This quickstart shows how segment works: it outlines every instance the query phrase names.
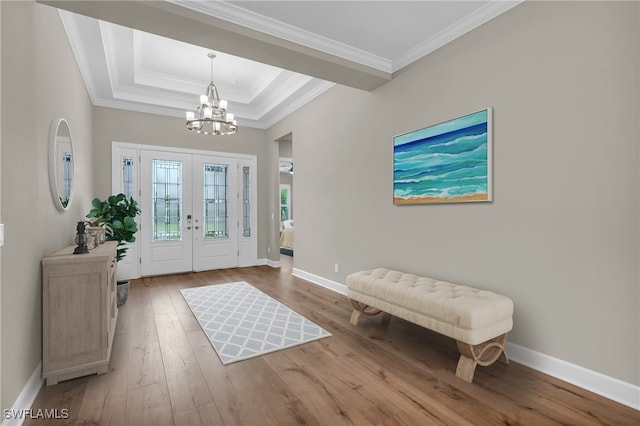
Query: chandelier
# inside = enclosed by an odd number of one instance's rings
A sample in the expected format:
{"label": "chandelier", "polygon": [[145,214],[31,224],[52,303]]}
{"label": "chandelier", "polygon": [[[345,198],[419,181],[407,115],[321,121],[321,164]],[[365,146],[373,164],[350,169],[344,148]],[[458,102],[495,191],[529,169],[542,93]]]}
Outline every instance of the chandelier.
{"label": "chandelier", "polygon": [[233,134],[237,131],[238,127],[234,118],[234,114],[227,112],[227,100],[220,100],[217,89],[213,82],[213,59],[217,56],[210,52],[208,56],[211,60],[211,81],[206,90],[206,95],[200,95],[200,105],[197,107],[198,113],[197,119],[193,111],[186,111],[186,123],[187,129],[195,132],[204,134],[223,135]]}

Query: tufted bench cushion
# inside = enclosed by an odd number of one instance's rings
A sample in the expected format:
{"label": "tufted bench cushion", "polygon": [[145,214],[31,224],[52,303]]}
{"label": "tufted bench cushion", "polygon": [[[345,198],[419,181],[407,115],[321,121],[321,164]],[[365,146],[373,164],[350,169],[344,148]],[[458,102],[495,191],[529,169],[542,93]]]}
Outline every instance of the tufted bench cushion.
{"label": "tufted bench cushion", "polygon": [[354,273],[347,277],[347,293],[354,303],[354,313],[351,321],[355,326],[361,313],[369,314],[366,309],[376,308],[373,313],[380,311],[406,320],[452,338],[461,343],[469,345],[483,345],[498,337],[506,334],[512,329],[513,302],[508,298],[493,292],[476,289],[471,287],[395,271],[380,268],[373,270]]}
{"label": "tufted bench cushion", "polygon": [[355,273],[347,277],[348,296],[363,303],[465,343],[478,344],[502,334],[509,332],[512,328],[513,303],[509,298],[489,291],[480,290],[470,287],[380,268],[374,270]]}

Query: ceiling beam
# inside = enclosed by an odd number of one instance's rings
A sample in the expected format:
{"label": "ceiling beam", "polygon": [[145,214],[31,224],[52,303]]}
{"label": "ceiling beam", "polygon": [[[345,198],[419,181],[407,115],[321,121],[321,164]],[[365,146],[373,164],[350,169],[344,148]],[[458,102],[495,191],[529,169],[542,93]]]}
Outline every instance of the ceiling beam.
{"label": "ceiling beam", "polygon": [[130,1],[108,0],[86,1],[52,0],[36,0],[40,3],[146,32],[151,33],[267,64],[359,89],[370,91],[391,79],[391,74],[342,58],[266,34],[176,5],[165,1]]}

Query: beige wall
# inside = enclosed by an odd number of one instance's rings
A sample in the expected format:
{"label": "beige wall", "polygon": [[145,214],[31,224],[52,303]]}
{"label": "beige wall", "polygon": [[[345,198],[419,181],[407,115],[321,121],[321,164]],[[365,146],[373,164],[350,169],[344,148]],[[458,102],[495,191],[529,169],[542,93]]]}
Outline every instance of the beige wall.
{"label": "beige wall", "polygon": [[[2,70],[1,187],[2,201],[0,215],[5,226],[5,244],[2,248],[1,292],[2,362],[0,368],[2,409],[10,407],[41,360],[41,258],[51,252],[72,243],[76,222],[82,219],[90,206],[92,183],[91,104],[56,9],[30,2],[4,2],[0,3],[2,12],[1,39]],[[75,183],[72,202],[68,211],[61,213],[55,207],[50,194],[48,178],[48,137],[50,124],[54,117],[63,117],[68,120],[73,138],[75,167]]]}
{"label": "beige wall", "polygon": [[[2,329],[2,290],[2,272],[2,249],[0,246],[0,332]],[[2,136],[1,126],[2,120],[2,114],[1,101],[0,103],[0,189],[1,187],[1,168],[1,162],[2,154],[1,156]],[[0,339],[0,383],[2,383],[2,339]],[[2,42],[1,31],[2,27],[1,22],[2,22],[1,15],[2,8],[0,6],[0,47]],[[1,214],[2,210],[1,206],[2,194],[0,190],[0,223],[3,223]],[[2,392],[0,388],[0,409],[4,408],[2,394]],[[0,54],[0,82],[2,74],[1,71],[2,59]],[[1,84],[0,85],[0,99],[2,99],[2,95]]]}
{"label": "beige wall", "polygon": [[235,135],[220,136],[202,135],[186,130],[184,119],[108,108],[96,107],[94,111],[94,171],[96,196],[103,198],[111,194],[111,142],[119,142],[195,149],[256,155],[258,174],[258,258],[267,258],[267,240],[268,216],[264,213],[268,210],[267,171],[271,165],[267,164],[267,143],[265,130],[241,127]]}
{"label": "beige wall", "polygon": [[[514,328],[509,340],[517,344],[636,385],[640,384],[639,205],[640,184],[639,167],[639,4],[635,2],[526,2],[399,72],[391,82],[371,92],[337,86],[269,129],[270,141],[292,131],[295,156],[296,268],[344,284],[347,273],[374,267],[393,268],[493,290],[511,297],[515,303]],[[493,203],[398,206],[392,204],[392,136],[487,107],[494,108],[494,199]],[[339,263],[340,273],[333,272],[334,263]]]}

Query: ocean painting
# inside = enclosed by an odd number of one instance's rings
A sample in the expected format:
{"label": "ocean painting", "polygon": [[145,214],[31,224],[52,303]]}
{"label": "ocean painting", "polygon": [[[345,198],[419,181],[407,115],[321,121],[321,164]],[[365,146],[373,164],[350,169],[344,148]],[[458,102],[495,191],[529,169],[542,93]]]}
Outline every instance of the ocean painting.
{"label": "ocean painting", "polygon": [[462,202],[484,202],[492,200],[491,185],[491,108],[483,110],[418,130],[394,137],[394,204],[412,204]]}

